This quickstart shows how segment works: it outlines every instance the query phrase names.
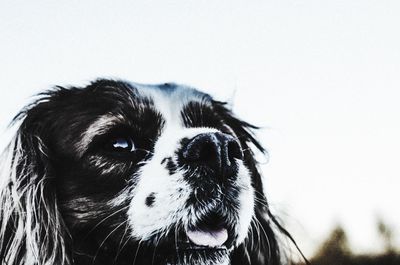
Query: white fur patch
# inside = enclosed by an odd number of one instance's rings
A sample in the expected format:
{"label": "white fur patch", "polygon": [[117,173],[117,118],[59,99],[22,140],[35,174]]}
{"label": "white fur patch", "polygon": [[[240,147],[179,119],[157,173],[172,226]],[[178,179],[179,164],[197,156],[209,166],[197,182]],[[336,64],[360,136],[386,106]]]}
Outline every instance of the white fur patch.
{"label": "white fur patch", "polygon": [[[145,240],[156,234],[164,234],[169,231],[170,227],[178,222],[186,224],[190,222],[187,217],[190,213],[190,209],[184,209],[184,206],[189,196],[192,192],[191,188],[186,182],[183,177],[183,173],[179,169],[172,176],[161,162],[168,157],[174,158],[180,141],[184,138],[190,139],[201,133],[219,132],[213,128],[185,128],[182,123],[180,113],[183,106],[191,100],[202,101],[201,96],[191,94],[191,90],[178,88],[169,94],[153,86],[144,86],[140,91],[143,96],[150,97],[154,102],[156,110],[160,112],[165,120],[165,126],[161,135],[156,142],[153,156],[150,161],[147,161],[136,174],[139,178],[137,185],[130,196],[132,198],[128,214],[129,221],[132,228],[132,236],[141,240]],[[240,207],[238,224],[236,233],[239,235],[238,244],[243,242],[248,233],[249,226],[254,212],[254,192],[251,184],[250,173],[244,165],[242,161],[238,160],[239,169],[237,181],[241,191],[239,197]],[[154,203],[149,208],[145,203],[146,199],[150,194],[154,194]],[[229,262],[225,261],[220,264],[226,264]],[[140,85],[135,84],[139,89]]]}
{"label": "white fur patch", "polygon": [[[215,132],[215,129],[199,128],[180,128],[180,130],[173,129],[170,131],[166,130],[157,141],[153,158],[145,164],[137,174],[140,179],[131,196],[132,198],[130,208],[128,213],[133,232],[133,236],[140,239],[146,239],[157,233],[167,232],[171,226],[179,221],[186,215],[183,211],[184,205],[192,191],[184,179],[182,172],[179,171],[171,176],[168,171],[162,163],[163,159],[167,157],[174,157],[174,153],[178,147],[179,142],[183,137],[191,138],[200,133],[209,132]],[[154,194],[155,198],[155,202],[150,208],[145,205],[146,199],[150,194]]]}
{"label": "white fur patch", "polygon": [[239,219],[238,221],[239,225],[237,226],[238,230],[236,232],[238,236],[237,245],[238,245],[244,241],[248,233],[249,227],[254,214],[254,190],[251,184],[250,173],[246,167],[245,167],[241,161],[237,161],[239,166],[238,176],[237,180],[240,188],[239,202],[240,204]]}

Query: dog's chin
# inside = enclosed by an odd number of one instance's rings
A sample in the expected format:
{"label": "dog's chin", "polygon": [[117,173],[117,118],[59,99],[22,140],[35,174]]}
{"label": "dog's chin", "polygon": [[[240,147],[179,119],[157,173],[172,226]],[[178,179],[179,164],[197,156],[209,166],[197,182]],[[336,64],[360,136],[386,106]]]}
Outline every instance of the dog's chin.
{"label": "dog's chin", "polygon": [[169,248],[169,253],[166,253],[167,255],[168,264],[191,265],[218,265],[225,264],[229,259],[229,255],[230,251],[227,246],[223,245],[219,246],[205,246],[196,244],[190,241],[179,241],[175,242],[166,242],[166,243],[174,246],[173,248]]}
{"label": "dog's chin", "polygon": [[184,229],[173,228],[169,235],[169,236],[157,241],[155,251],[160,256],[164,256],[165,260],[167,260],[167,264],[186,265],[219,265],[228,264],[229,256],[237,237],[234,233],[234,228],[227,225],[223,225],[216,227],[207,227],[203,225],[199,225]]}
{"label": "dog's chin", "polygon": [[228,264],[229,256],[229,251],[226,249],[208,249],[196,250],[190,249],[192,250],[186,250],[179,253],[175,256],[175,260],[171,262],[171,264],[188,265],[221,265]]}

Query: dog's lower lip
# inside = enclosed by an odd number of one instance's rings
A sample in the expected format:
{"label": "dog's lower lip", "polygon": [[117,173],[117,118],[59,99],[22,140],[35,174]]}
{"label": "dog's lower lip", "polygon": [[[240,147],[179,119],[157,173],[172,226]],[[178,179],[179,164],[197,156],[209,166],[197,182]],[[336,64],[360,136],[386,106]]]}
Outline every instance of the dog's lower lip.
{"label": "dog's lower lip", "polygon": [[197,245],[189,241],[184,241],[186,242],[179,242],[177,250],[186,251],[227,251],[228,249],[227,247],[223,245],[218,247],[210,247]]}

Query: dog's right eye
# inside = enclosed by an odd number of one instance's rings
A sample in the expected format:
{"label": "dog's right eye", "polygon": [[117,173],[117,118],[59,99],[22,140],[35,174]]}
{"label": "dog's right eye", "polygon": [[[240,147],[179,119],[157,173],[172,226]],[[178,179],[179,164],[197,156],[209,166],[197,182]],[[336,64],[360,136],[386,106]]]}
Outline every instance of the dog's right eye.
{"label": "dog's right eye", "polygon": [[133,141],[131,138],[127,137],[119,137],[111,139],[107,144],[106,143],[105,149],[111,152],[125,153],[129,153],[134,151],[135,150],[135,146]]}

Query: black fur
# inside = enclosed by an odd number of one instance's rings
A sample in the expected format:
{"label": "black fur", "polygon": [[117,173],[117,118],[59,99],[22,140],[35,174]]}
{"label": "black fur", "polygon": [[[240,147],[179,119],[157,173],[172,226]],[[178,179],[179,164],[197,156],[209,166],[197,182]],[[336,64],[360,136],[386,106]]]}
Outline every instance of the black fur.
{"label": "black fur", "polygon": [[[161,132],[165,122],[160,114],[154,110],[152,99],[137,96],[135,87],[123,81],[99,80],[84,88],[56,88],[40,95],[39,99],[27,107],[15,118],[14,123],[20,123],[15,140],[10,146],[14,175],[9,175],[6,186],[1,190],[0,243],[0,256],[1,264],[13,265],[20,264],[54,264],[77,265],[90,264],[103,265],[116,264],[165,265],[170,259],[170,246],[161,244],[157,246],[144,242],[140,243],[128,236],[130,229],[126,221],[126,211],[128,200],[117,208],[107,204],[113,197],[126,190],[133,189],[137,180],[133,177],[144,162],[150,159],[154,150],[154,144]],[[252,132],[256,127],[236,118],[223,102],[214,101],[207,95],[203,95],[212,104],[189,103],[181,112],[182,119],[186,127],[212,127],[235,135],[244,151],[242,159],[251,172],[252,185],[256,192],[255,211],[256,222],[250,230],[262,232],[248,234],[246,241],[231,252],[231,265],[282,265],[282,254],[274,231],[280,231],[288,235],[270,212],[262,187],[262,181],[251,146],[264,153],[265,151]],[[83,148],[78,141],[90,124],[103,115],[108,115],[120,117],[111,130],[97,136]],[[134,146],[139,150],[130,156],[119,157],[108,152],[106,140],[114,135],[122,136],[127,134],[138,136]],[[36,255],[33,263],[25,259],[30,247],[31,235],[36,235]],[[173,175],[178,166],[169,157],[164,164]],[[150,194],[145,203],[150,208],[157,198],[157,194]],[[159,87],[167,91],[175,89],[175,84],[166,84]]]}

